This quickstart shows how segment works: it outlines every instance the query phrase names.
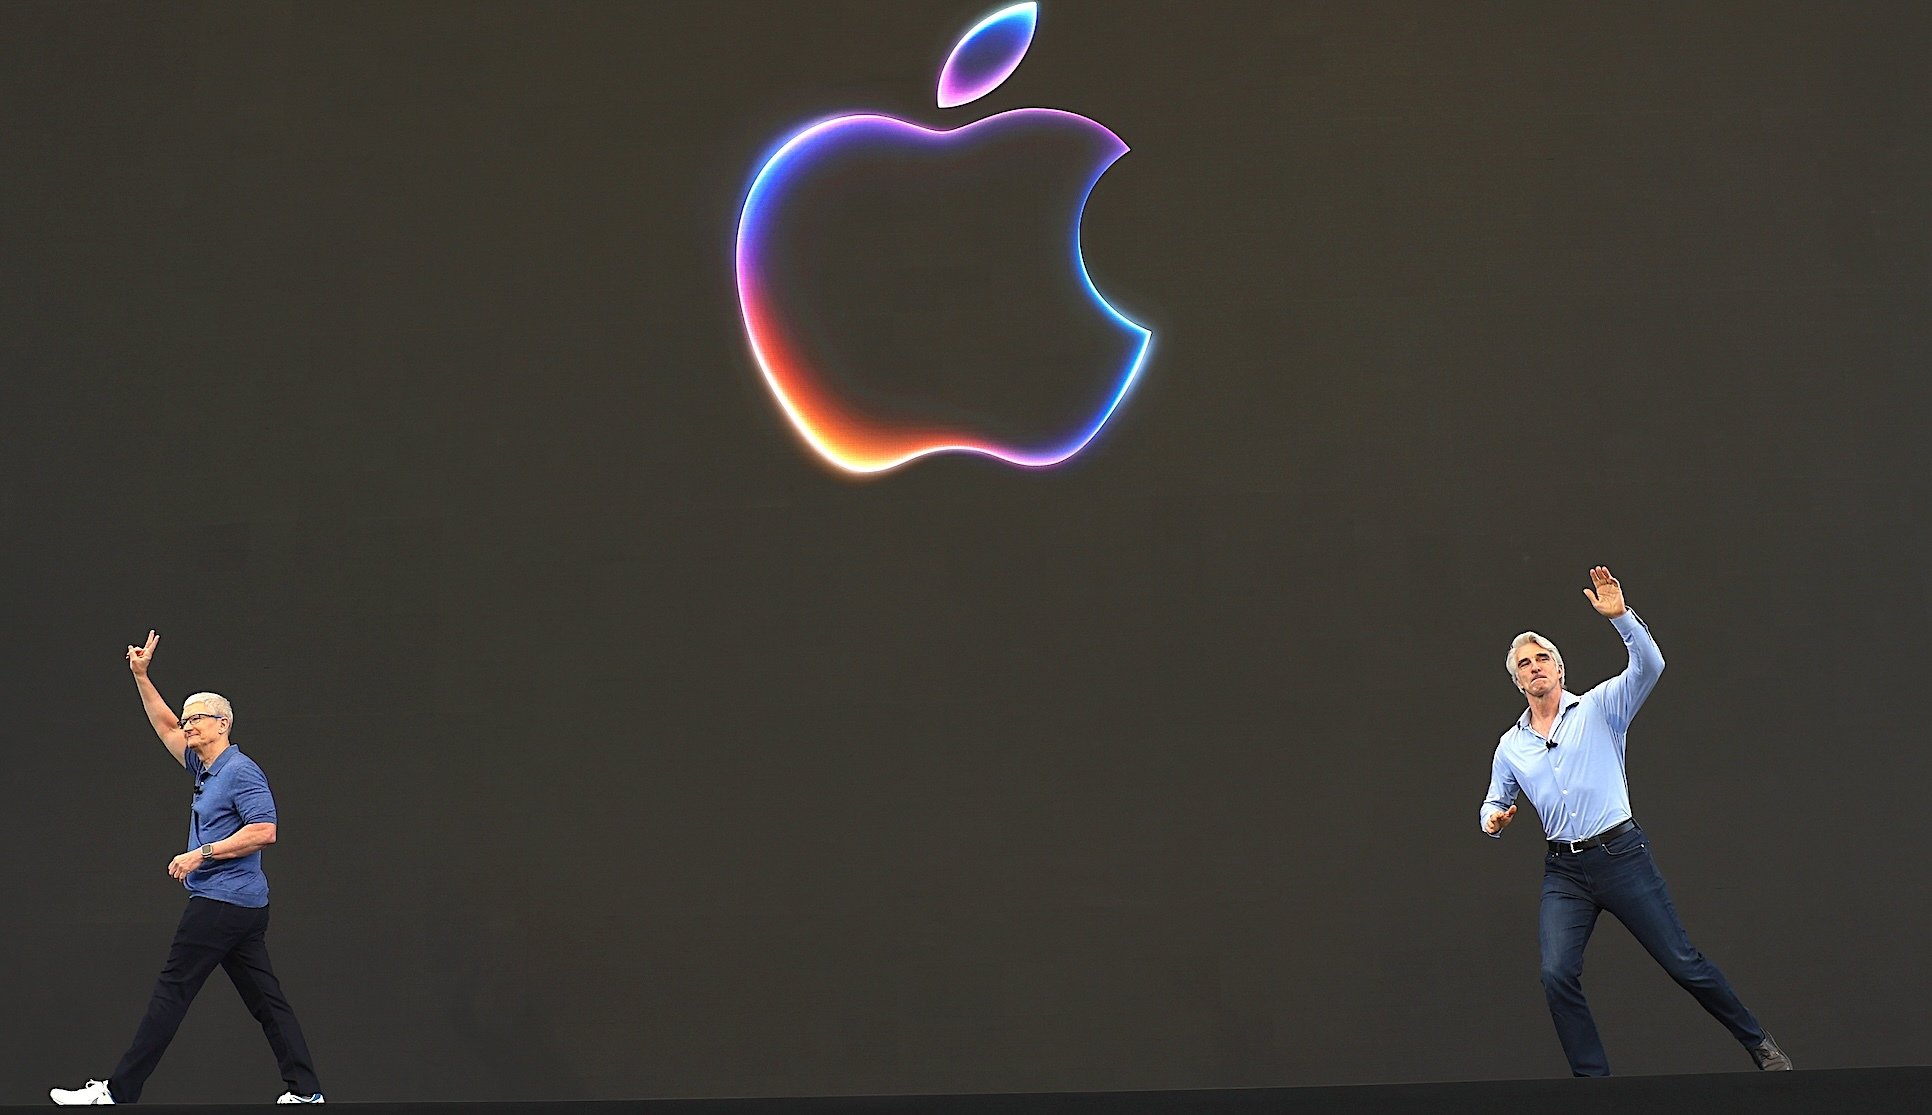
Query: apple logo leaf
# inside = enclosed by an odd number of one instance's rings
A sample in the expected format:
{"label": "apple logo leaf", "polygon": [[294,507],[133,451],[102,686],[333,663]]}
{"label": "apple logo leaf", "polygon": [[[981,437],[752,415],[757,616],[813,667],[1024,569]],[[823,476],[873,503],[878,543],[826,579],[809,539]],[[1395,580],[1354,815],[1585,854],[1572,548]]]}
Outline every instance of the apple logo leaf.
{"label": "apple logo leaf", "polygon": [[954,47],[941,71],[937,92],[937,107],[948,108],[963,105],[986,95],[1005,81],[1019,65],[1032,41],[1037,22],[1037,2],[1012,4],[985,17],[965,34]]}

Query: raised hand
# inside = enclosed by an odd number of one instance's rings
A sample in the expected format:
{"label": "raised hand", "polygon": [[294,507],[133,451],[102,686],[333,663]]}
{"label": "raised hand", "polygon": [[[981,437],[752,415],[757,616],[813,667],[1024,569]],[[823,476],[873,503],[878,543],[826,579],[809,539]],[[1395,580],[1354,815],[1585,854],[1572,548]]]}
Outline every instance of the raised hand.
{"label": "raised hand", "polygon": [[158,643],[158,635],[151,629],[144,646],[127,646],[127,659],[132,673],[138,677],[145,677]]}
{"label": "raised hand", "polygon": [[1506,810],[1489,815],[1484,822],[1486,832],[1493,834],[1499,833],[1512,821],[1518,810],[1518,806],[1512,805]]}
{"label": "raised hand", "polygon": [[1606,567],[1598,566],[1590,570],[1590,576],[1593,582],[1594,590],[1586,588],[1583,592],[1595,610],[1606,618],[1614,618],[1623,614],[1627,610],[1620,584]]}

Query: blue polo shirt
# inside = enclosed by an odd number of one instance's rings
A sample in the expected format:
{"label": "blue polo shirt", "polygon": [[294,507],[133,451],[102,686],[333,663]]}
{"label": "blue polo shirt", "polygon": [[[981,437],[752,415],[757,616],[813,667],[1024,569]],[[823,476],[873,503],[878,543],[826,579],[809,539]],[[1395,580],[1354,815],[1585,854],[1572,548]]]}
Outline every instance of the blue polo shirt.
{"label": "blue polo shirt", "polygon": [[[206,769],[192,748],[184,753],[185,767],[195,782],[188,847],[192,849],[231,837],[248,823],[277,823],[277,814],[270,787],[260,767],[231,743]],[[261,862],[260,851],[238,859],[214,860],[187,875],[183,883],[190,894],[255,909],[269,905],[269,888]]]}

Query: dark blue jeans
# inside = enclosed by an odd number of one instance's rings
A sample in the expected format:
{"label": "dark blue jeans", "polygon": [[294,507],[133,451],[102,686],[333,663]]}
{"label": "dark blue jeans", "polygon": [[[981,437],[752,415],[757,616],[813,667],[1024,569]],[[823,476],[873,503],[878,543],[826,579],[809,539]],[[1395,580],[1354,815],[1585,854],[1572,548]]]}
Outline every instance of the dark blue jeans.
{"label": "dark blue jeans", "polygon": [[1581,853],[1548,852],[1540,906],[1541,977],[1555,1027],[1574,1076],[1609,1076],[1608,1060],[1581,986],[1584,950],[1601,911],[1615,915],[1654,959],[1746,1047],[1761,1043],[1766,1036],[1751,1012],[1744,1007],[1717,966],[1692,945],[1678,917],[1664,881],[1654,863],[1640,826]]}

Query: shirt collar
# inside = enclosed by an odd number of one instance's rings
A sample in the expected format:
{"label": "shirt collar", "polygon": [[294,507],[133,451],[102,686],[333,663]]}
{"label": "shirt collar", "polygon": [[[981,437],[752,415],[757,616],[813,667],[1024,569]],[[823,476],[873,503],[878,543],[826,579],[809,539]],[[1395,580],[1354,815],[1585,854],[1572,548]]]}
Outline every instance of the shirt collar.
{"label": "shirt collar", "polygon": [[237,751],[236,745],[230,743],[216,758],[212,763],[202,765],[203,774],[211,777],[216,772],[217,768],[226,762],[229,755]]}
{"label": "shirt collar", "polygon": [[[1561,697],[1559,705],[1559,718],[1570,709],[1580,702],[1580,696],[1576,695],[1566,689],[1561,691]],[[1519,718],[1519,727],[1528,730],[1530,726],[1531,712],[1527,707]]]}

